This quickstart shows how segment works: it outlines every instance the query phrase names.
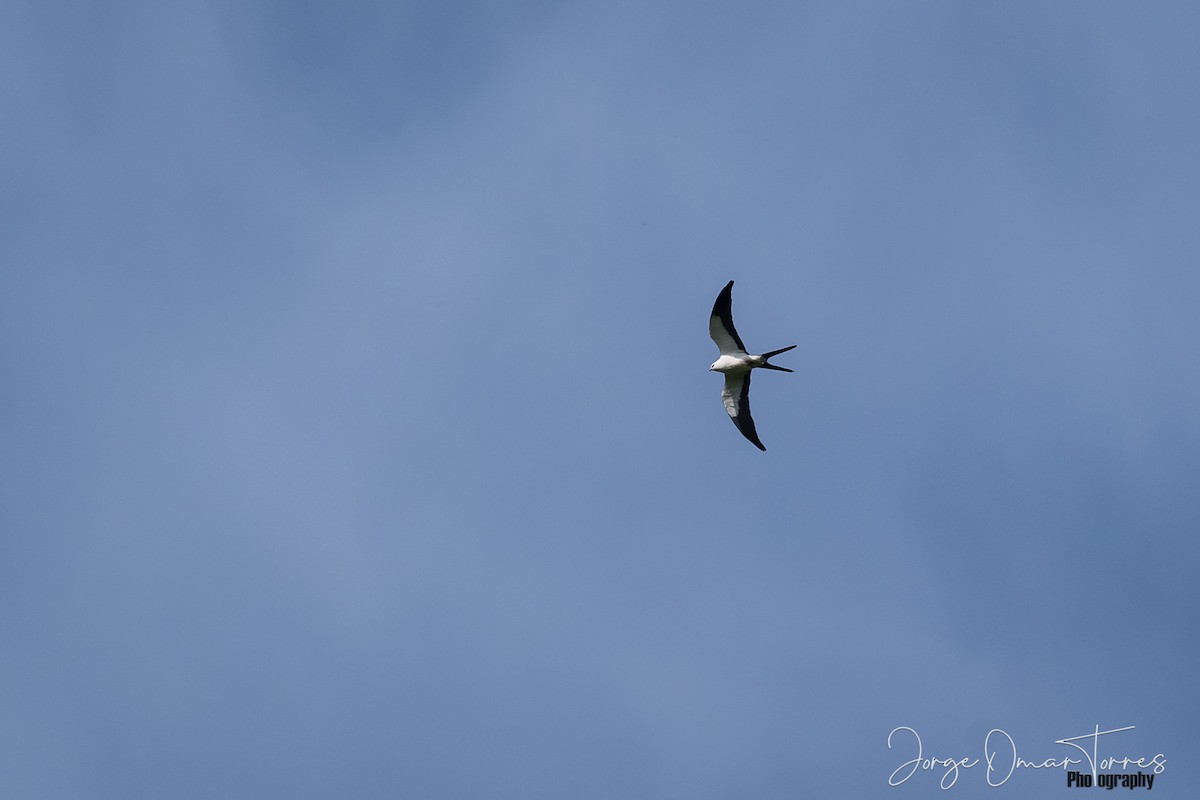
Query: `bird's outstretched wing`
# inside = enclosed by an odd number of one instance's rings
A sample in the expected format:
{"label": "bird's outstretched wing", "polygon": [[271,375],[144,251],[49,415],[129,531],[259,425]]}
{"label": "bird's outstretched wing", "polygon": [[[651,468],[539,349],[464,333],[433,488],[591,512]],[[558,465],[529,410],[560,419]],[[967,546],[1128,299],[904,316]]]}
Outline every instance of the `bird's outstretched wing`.
{"label": "bird's outstretched wing", "polygon": [[759,439],[751,416],[749,400],[750,378],[750,370],[742,373],[734,373],[726,374],[722,397],[727,412],[738,429],[747,439],[761,450],[767,450]]}
{"label": "bird's outstretched wing", "polygon": [[731,310],[731,291],[734,283],[732,279],[720,292],[714,304],[710,318],[710,335],[722,355],[746,355],[745,347],[734,326]]}

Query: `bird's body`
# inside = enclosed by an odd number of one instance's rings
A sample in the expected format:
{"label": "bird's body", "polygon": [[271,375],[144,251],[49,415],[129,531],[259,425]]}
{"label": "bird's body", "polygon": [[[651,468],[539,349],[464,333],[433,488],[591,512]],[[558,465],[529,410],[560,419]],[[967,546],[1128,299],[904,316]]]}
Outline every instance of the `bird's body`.
{"label": "bird's body", "polygon": [[730,281],[719,294],[710,317],[710,336],[719,348],[720,356],[711,366],[709,370],[724,373],[725,379],[722,397],[727,412],[737,428],[747,439],[761,450],[766,449],[759,439],[750,411],[749,402],[750,374],[753,369],[762,368],[786,372],[794,371],[768,363],[768,358],[793,349],[795,345],[757,355],[748,353],[733,323],[731,309],[731,292],[734,281]]}
{"label": "bird's body", "polygon": [[784,370],[766,363],[766,356],[757,356],[744,353],[740,355],[732,354],[724,354],[710,367],[710,371],[716,371],[728,374],[748,371],[757,367],[763,367]]}

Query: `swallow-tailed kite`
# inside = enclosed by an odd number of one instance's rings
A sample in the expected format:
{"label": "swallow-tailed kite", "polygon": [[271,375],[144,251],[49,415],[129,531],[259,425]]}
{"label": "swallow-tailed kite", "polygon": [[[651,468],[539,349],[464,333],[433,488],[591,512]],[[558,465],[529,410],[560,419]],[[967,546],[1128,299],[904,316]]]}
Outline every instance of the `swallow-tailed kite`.
{"label": "swallow-tailed kite", "polygon": [[766,362],[769,358],[795,348],[794,345],[758,355],[749,355],[734,326],[731,311],[731,292],[734,283],[732,279],[719,294],[713,307],[710,319],[710,336],[719,348],[720,357],[710,366],[710,370],[724,373],[725,379],[722,395],[726,411],[740,432],[761,451],[766,449],[759,439],[750,411],[749,398],[751,371],[757,367],[786,372],[794,371]]}

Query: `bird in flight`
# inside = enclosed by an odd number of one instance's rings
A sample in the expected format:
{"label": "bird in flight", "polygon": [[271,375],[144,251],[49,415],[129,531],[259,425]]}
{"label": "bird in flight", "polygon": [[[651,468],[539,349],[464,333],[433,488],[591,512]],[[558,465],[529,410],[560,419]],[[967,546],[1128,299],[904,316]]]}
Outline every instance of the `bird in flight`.
{"label": "bird in flight", "polygon": [[751,372],[755,367],[787,372],[795,371],[768,363],[769,358],[795,348],[797,344],[758,355],[748,354],[743,343],[734,326],[731,309],[731,294],[734,281],[731,280],[722,290],[714,303],[709,324],[710,336],[719,348],[720,356],[711,366],[709,370],[723,373],[725,377],[722,395],[725,408],[737,428],[747,439],[761,450],[766,449],[759,439],[750,411],[749,398]]}

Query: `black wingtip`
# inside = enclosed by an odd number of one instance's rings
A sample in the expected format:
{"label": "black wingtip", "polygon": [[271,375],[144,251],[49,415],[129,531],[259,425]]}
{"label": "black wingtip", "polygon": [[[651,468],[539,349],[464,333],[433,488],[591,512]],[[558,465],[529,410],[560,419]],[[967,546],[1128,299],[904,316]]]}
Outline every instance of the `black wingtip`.
{"label": "black wingtip", "polygon": [[731,291],[735,281],[730,280],[719,294],[713,306],[711,317],[716,317],[721,321],[721,325],[729,335],[740,350],[745,351],[745,346],[737,332],[733,323],[731,307]]}
{"label": "black wingtip", "polygon": [[759,450],[766,452],[767,448],[758,437],[758,433],[754,428],[754,422],[744,423],[733,419],[733,425],[737,426],[738,430],[749,443],[755,446]]}
{"label": "black wingtip", "polygon": [[713,316],[728,315],[731,307],[731,290],[735,282],[731,279],[719,293],[713,308]]}
{"label": "black wingtip", "polygon": [[751,379],[748,371],[744,378],[739,399],[737,417],[731,417],[734,424],[744,437],[762,451],[766,450],[757,433],[755,424],[750,412],[749,394]]}

